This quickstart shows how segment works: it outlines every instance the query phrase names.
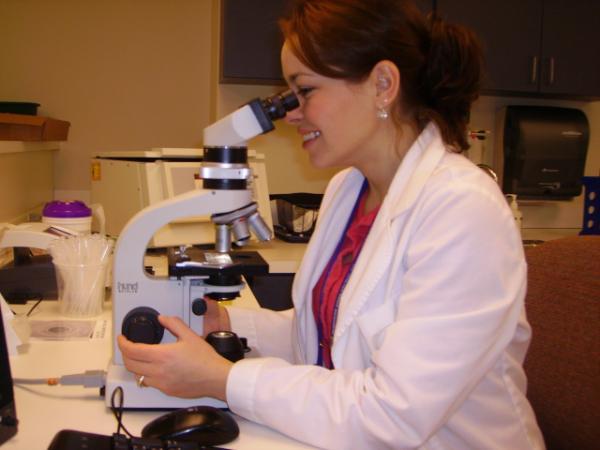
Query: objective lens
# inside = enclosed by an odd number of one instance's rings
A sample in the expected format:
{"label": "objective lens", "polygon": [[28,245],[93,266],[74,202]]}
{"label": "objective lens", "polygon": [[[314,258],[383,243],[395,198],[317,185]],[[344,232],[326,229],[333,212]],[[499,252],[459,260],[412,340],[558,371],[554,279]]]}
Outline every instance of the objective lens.
{"label": "objective lens", "polygon": [[217,252],[224,253],[231,251],[231,233],[227,224],[216,224],[216,228],[215,230],[216,234],[215,249]]}
{"label": "objective lens", "polygon": [[242,243],[248,240],[250,236],[250,232],[248,226],[248,224],[245,218],[241,218],[234,221],[231,225],[231,230],[235,239],[236,243]]}
{"label": "objective lens", "polygon": [[248,216],[248,222],[252,230],[260,241],[269,241],[272,237],[272,233],[268,226],[264,221],[262,217],[256,212]]}

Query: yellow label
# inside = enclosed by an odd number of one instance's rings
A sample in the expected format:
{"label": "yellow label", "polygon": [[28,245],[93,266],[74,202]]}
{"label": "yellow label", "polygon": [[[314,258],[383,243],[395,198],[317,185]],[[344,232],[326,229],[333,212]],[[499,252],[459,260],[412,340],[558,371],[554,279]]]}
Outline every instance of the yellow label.
{"label": "yellow label", "polygon": [[100,162],[94,161],[96,162],[92,162],[91,167],[91,177],[92,181],[100,181],[101,179],[101,166]]}

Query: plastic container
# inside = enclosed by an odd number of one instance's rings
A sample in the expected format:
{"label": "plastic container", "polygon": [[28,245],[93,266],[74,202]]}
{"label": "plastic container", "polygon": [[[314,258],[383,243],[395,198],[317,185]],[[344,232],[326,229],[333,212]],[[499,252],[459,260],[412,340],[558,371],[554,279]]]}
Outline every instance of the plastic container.
{"label": "plastic container", "polygon": [[600,177],[583,177],[582,181],[584,188],[584,205],[582,229],[579,235],[600,235]]}
{"label": "plastic container", "polygon": [[105,297],[105,289],[107,269],[108,264],[105,262],[98,264],[61,264],[54,261],[58,291],[58,303],[61,314],[70,317],[91,317],[99,315],[103,310],[103,305]]}
{"label": "plastic container", "polygon": [[48,248],[51,255],[55,270],[58,292],[58,302],[60,311],[63,315],[75,317],[90,317],[102,313],[105,291],[107,274],[113,242],[105,237],[98,234],[81,235],[61,237],[52,241]]}
{"label": "plastic container", "polygon": [[91,232],[92,216],[92,209],[86,206],[85,203],[76,200],[67,202],[59,201],[55,201],[47,203],[44,208],[42,214],[42,222],[50,225],[64,227],[81,234],[88,234]]}

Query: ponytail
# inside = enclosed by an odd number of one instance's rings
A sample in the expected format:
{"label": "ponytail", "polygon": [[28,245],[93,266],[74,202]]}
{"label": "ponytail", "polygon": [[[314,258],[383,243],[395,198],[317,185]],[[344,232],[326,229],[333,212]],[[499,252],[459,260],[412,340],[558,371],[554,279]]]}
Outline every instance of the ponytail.
{"label": "ponytail", "polygon": [[471,104],[478,98],[481,85],[483,59],[481,47],[475,34],[468,29],[461,26],[446,23],[438,18],[432,18],[429,36],[429,44],[417,89],[419,100],[416,105],[416,116],[421,123],[432,120],[436,123],[445,142],[457,151],[468,150],[467,129]]}

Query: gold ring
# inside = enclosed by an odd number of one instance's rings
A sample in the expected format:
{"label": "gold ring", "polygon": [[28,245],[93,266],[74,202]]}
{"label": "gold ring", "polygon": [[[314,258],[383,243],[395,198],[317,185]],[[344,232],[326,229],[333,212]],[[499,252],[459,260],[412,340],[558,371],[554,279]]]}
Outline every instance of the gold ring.
{"label": "gold ring", "polygon": [[144,375],[141,375],[136,377],[136,382],[138,387],[145,387],[144,381],[145,377]]}

